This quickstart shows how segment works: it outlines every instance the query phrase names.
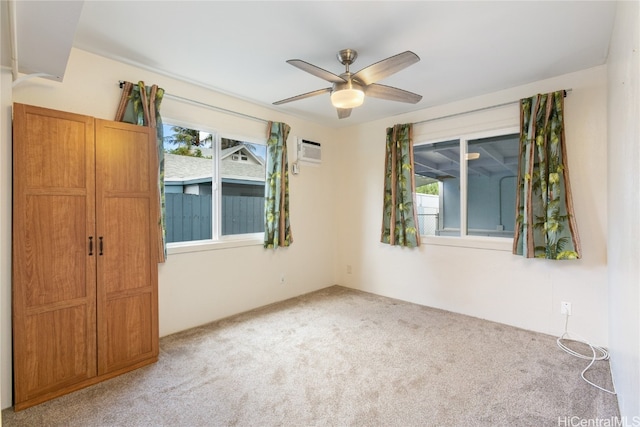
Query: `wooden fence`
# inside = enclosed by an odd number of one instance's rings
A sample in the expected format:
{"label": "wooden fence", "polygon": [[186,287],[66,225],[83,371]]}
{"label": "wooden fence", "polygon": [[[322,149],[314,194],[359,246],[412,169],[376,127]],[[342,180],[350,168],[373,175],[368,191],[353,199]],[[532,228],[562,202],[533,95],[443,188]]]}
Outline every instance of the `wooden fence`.
{"label": "wooden fence", "polygon": [[248,196],[232,196],[222,195],[221,223],[222,229],[221,231],[222,235],[226,235],[250,233],[264,232],[264,197]]}
{"label": "wooden fence", "polygon": [[[212,195],[173,194],[168,192],[165,196],[166,210],[166,237],[168,243],[198,240],[212,239]],[[222,195],[221,221],[222,235],[264,232],[264,197],[234,196]]]}

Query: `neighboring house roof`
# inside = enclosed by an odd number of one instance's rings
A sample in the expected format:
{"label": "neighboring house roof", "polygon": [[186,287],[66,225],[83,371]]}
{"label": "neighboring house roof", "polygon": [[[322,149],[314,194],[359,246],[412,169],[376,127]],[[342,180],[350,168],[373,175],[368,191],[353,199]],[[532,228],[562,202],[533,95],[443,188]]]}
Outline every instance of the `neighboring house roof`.
{"label": "neighboring house roof", "polygon": [[[221,151],[220,174],[222,179],[247,181],[264,182],[265,178],[265,168],[262,159],[254,154],[245,145],[238,145]],[[211,159],[165,153],[164,165],[165,169],[165,183],[169,184],[173,183],[178,185],[211,182],[212,178],[213,167]],[[232,160],[231,153],[241,152],[248,157],[248,161],[240,161]],[[200,149],[205,156],[212,155],[212,151],[205,149]]]}
{"label": "neighboring house roof", "polygon": [[255,155],[251,149],[249,149],[245,144],[242,144],[234,146],[221,150],[221,161],[227,158],[234,153],[241,151],[249,157],[254,162],[258,164],[263,165],[263,159]]}
{"label": "neighboring house roof", "polygon": [[190,184],[204,182],[211,182],[212,174],[212,163],[211,159],[165,153],[164,156],[164,171],[165,183],[174,182],[179,185],[186,184]]}
{"label": "neighboring house roof", "polygon": [[[265,168],[263,160],[252,152],[253,151],[243,144],[231,147],[221,151],[221,178],[256,181],[264,182],[265,178]],[[246,155],[247,161],[239,161],[233,160],[232,154],[239,153]]]}

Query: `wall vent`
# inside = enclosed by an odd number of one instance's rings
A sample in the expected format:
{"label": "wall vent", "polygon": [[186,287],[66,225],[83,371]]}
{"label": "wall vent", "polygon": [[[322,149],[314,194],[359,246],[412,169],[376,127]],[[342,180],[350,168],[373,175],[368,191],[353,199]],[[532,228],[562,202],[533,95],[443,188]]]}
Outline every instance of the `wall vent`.
{"label": "wall vent", "polygon": [[300,138],[298,140],[298,160],[317,164],[321,163],[321,145],[320,143],[307,140]]}

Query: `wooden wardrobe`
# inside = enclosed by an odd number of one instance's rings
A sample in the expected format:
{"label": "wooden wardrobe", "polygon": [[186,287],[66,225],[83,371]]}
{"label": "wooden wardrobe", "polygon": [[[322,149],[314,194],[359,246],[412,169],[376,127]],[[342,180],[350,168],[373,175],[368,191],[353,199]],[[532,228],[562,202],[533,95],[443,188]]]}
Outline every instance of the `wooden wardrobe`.
{"label": "wooden wardrobe", "polygon": [[146,127],[97,119],[91,117],[14,103],[13,142],[13,262],[12,266],[14,398],[15,409],[20,410],[156,361],[158,354],[157,234],[158,220],[157,159],[155,130]]}

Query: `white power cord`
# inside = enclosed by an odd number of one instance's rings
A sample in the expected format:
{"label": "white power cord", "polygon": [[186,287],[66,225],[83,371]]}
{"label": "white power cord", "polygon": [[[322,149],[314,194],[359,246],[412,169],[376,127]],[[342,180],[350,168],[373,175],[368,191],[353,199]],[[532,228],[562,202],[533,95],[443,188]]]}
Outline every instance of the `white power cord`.
{"label": "white power cord", "polygon": [[[567,312],[565,322],[565,331],[561,336],[557,338],[557,345],[564,351],[573,356],[583,359],[590,360],[590,362],[586,368],[582,371],[581,375],[582,379],[591,385],[605,392],[616,395],[616,392],[608,390],[588,380],[585,376],[586,371],[597,361],[609,359],[609,353],[604,348],[593,345],[583,338],[576,335],[576,339],[569,336],[568,327],[569,314]],[[562,341],[564,340],[578,342],[588,345],[592,352],[591,356],[581,354],[569,348]],[[600,357],[596,354],[600,352]]]}

